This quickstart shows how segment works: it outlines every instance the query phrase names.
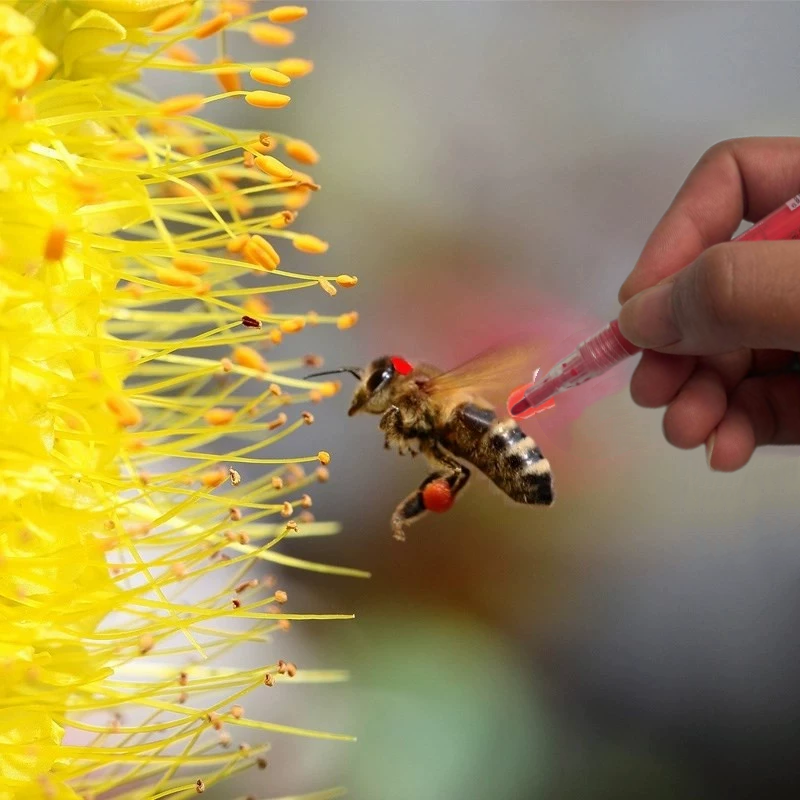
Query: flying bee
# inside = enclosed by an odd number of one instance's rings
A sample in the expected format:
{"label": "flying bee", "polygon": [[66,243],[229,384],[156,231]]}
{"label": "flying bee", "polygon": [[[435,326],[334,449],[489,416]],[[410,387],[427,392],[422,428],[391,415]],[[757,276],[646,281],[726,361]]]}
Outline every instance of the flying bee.
{"label": "flying bee", "polygon": [[[312,375],[308,377],[348,372],[359,381],[348,411],[349,417],[360,412],[381,415],[379,426],[384,433],[386,449],[397,446],[399,453],[423,453],[433,470],[396,508],[390,520],[394,538],[403,541],[406,528],[429,511],[445,512],[470,480],[470,470],[461,462],[465,461],[482,472],[513,501],[523,504],[549,506],[555,502],[550,464],[533,439],[525,434],[505,410],[506,399],[511,387],[506,380],[520,375],[520,368],[529,370],[531,351],[526,346],[487,352],[446,373],[430,364],[413,365],[399,356],[383,356],[371,362],[366,368],[348,367]],[[503,408],[499,416],[495,408]]]}

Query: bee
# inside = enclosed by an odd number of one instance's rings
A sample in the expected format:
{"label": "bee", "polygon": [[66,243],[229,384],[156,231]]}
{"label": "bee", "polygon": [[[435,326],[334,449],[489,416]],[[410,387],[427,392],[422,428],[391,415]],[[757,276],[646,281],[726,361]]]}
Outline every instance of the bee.
{"label": "bee", "polygon": [[509,386],[506,381],[512,374],[517,378],[521,365],[530,365],[530,348],[517,347],[487,352],[447,372],[425,363],[414,366],[400,356],[383,356],[372,361],[366,368],[346,367],[308,376],[309,378],[336,373],[350,373],[359,381],[348,410],[349,417],[361,412],[380,415],[379,428],[384,432],[386,449],[397,447],[399,453],[423,454],[433,470],[396,508],[391,518],[393,537],[403,542],[406,528],[430,511],[441,512],[449,508],[468,483],[471,473],[465,462],[478,469],[512,500],[520,504],[550,506],[554,503],[553,480],[549,463],[534,440],[523,432],[505,409]]}

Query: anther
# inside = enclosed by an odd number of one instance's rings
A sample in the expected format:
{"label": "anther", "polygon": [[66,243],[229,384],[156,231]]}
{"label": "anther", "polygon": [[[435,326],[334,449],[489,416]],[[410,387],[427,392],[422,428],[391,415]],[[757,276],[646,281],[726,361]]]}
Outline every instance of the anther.
{"label": "anther", "polygon": [[311,254],[320,254],[325,252],[329,249],[329,244],[315,236],[308,234],[301,234],[293,237],[292,242],[295,248],[303,252]]}
{"label": "anther", "polygon": [[208,20],[199,26],[194,33],[194,38],[201,40],[209,37],[224,29],[232,20],[232,15],[227,12],[223,12]]}
{"label": "anther", "polygon": [[276,109],[285,107],[290,101],[291,97],[287,95],[263,90],[256,90],[248,92],[245,96],[245,99],[248,104],[255,107],[266,109]]}
{"label": "anther", "polygon": [[276,25],[264,23],[256,23],[249,26],[248,32],[252,40],[259,44],[270,46],[287,46],[293,43],[295,39],[294,32]]}
{"label": "anther", "polygon": [[262,323],[258,320],[252,317],[247,315],[242,315],[241,321],[244,326],[249,328],[260,329],[262,328]]}

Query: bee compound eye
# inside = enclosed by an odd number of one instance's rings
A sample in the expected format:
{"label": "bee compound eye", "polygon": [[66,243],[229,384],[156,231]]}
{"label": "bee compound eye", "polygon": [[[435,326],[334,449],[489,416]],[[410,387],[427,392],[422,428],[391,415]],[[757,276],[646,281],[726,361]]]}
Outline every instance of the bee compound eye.
{"label": "bee compound eye", "polygon": [[366,385],[367,390],[371,392],[377,391],[381,386],[392,378],[394,371],[391,366],[387,366],[372,373],[369,378]]}

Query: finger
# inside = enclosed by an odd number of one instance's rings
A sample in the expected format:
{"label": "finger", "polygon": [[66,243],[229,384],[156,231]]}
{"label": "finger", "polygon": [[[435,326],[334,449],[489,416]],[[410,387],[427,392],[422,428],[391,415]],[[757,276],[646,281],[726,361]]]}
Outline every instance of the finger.
{"label": "finger", "polygon": [[709,464],[713,469],[721,471],[733,471],[741,468],[749,461],[755,447],[767,445],[800,445],[800,375],[783,374],[752,378],[743,382],[730,396],[725,416],[717,428]]}
{"label": "finger", "polygon": [[664,416],[663,427],[665,437],[670,444],[681,449],[692,449],[702,445],[722,421],[727,408],[727,395],[721,376],[713,370],[700,368],[692,375],[669,406]]}
{"label": "finger", "polygon": [[634,402],[643,408],[658,408],[668,405],[675,397],[694,370],[697,358],[689,356],[674,356],[660,353],[656,351],[645,351],[631,378],[631,395]]}
{"label": "finger", "polygon": [[619,299],[622,304],[635,294],[655,284],[689,264],[710,246],[729,240],[743,219],[756,221],[770,213],[800,190],[800,137],[755,137],[721,142],[706,152],[689,175],[667,211],[650,236],[633,270],[620,288]]}
{"label": "finger", "polygon": [[636,345],[669,353],[689,355],[706,355],[719,354],[745,348],[800,350],[800,242],[753,242],[718,245],[707,250],[691,265],[677,274],[668,282],[641,292],[623,305],[618,318],[621,333]]}

